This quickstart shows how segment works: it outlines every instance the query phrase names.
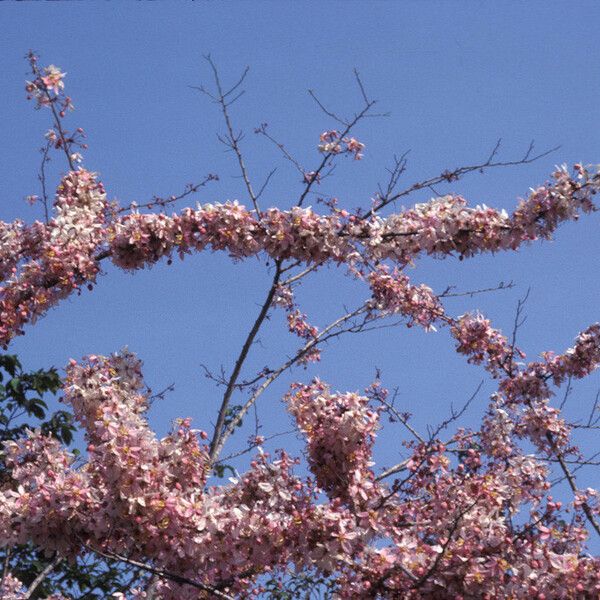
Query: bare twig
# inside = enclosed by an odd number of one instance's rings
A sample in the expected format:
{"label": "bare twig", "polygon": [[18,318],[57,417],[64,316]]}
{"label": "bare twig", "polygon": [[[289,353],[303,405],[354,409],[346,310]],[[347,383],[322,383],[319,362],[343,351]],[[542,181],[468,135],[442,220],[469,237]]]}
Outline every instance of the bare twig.
{"label": "bare twig", "polygon": [[[330,111],[321,103],[312,90],[308,90],[311,96],[319,106],[323,112],[344,126],[344,129],[338,139],[342,139],[349,134],[359,121],[366,117],[370,110],[377,102],[373,100],[368,100],[364,90],[364,87],[357,72],[355,70],[355,76],[365,104],[361,111],[351,119],[347,120],[342,119],[334,113]],[[323,170],[328,164],[332,156],[336,155],[332,152],[326,152],[320,164],[317,169],[311,172],[311,177],[307,182],[305,187],[296,205],[301,207],[314,182],[319,180]]]}
{"label": "bare twig", "polygon": [[596,394],[594,403],[590,412],[589,418],[588,419],[587,426],[590,427],[594,426],[598,421],[599,418],[600,420],[600,416],[598,417],[594,420],[594,414],[596,411],[600,398],[600,389]]}
{"label": "bare twig", "polygon": [[47,564],[44,568],[37,576],[30,585],[26,591],[22,596],[23,600],[27,600],[32,597],[38,587],[51,572],[61,562],[62,558],[57,555],[51,562]]}
{"label": "bare twig", "polygon": [[567,385],[563,397],[558,409],[562,411],[567,401],[572,390],[572,378],[573,377],[569,376],[567,381]]}
{"label": "bare twig", "polygon": [[[406,169],[407,161],[407,156],[410,151],[405,151],[399,158],[394,154],[394,164],[392,168],[386,168],[390,176],[387,183],[385,191],[379,183],[378,186],[378,191],[376,197],[379,204],[384,203],[391,197],[398,184],[400,177]],[[375,206],[376,211],[380,206]]]}
{"label": "bare twig", "polygon": [[218,181],[219,179],[218,175],[214,174],[208,174],[203,180],[196,184],[186,184],[184,191],[177,195],[172,195],[165,198],[155,196],[149,201],[143,204],[132,203],[127,207],[120,208],[117,212],[120,213],[129,210],[138,210],[144,208],[151,209],[157,206],[163,207],[173,203],[197,192],[201,188],[205,186],[212,181]]}
{"label": "bare twig", "polygon": [[157,400],[162,400],[166,397],[167,393],[173,392],[175,388],[175,383],[171,383],[160,391],[148,397],[148,403],[150,404]]}
{"label": "bare twig", "polygon": [[11,547],[6,547],[6,553],[4,558],[2,574],[0,581],[0,590],[3,588],[4,582],[6,578],[9,573],[10,562],[11,552]]}
{"label": "bare twig", "polygon": [[375,477],[375,481],[381,481],[386,478],[392,475],[400,472],[406,469],[409,462],[410,462],[410,458],[409,458],[385,470],[377,476]]}
{"label": "bare twig", "polygon": [[[296,429],[286,431],[273,434],[269,436],[266,436],[261,444],[255,443],[251,444],[246,448],[242,450],[228,455],[222,458],[215,462],[215,465],[217,465],[246,454],[250,452],[257,447],[262,444],[273,439],[294,433],[296,433]],[[254,405],[256,408],[256,403]]]}
{"label": "bare twig", "polygon": [[132,565],[161,578],[170,580],[181,585],[188,585],[211,594],[216,598],[220,598],[226,600],[234,600],[234,597],[219,590],[219,587],[227,587],[224,585],[211,586],[170,572],[127,557],[119,554],[87,546],[90,551],[107,559],[120,561]]}
{"label": "bare twig", "polygon": [[509,289],[513,288],[515,284],[511,281],[507,283],[501,281],[499,284],[493,287],[483,288],[475,290],[470,290],[462,292],[452,292],[453,289],[456,289],[455,286],[448,286],[442,293],[437,296],[440,298],[463,297],[472,297],[476,295],[491,292]]}
{"label": "bare twig", "polygon": [[392,414],[394,418],[398,421],[421,443],[425,443],[425,440],[410,424],[407,417],[401,413],[394,407],[392,403],[388,402],[385,398],[381,397],[375,398],[383,405],[385,406],[385,411]]}
{"label": "bare twig", "polygon": [[437,437],[440,432],[448,427],[452,423],[458,420],[466,411],[477,396],[483,385],[484,381],[482,380],[472,394],[458,411],[455,410],[453,405],[450,406],[450,416],[437,426],[437,428],[432,432],[430,437],[432,440]]}
{"label": "bare twig", "polygon": [[341,125],[347,127],[349,123],[344,119],[340,117],[332,111],[326,108],[326,106],[321,102],[312,89],[309,89],[308,92],[311,97],[325,114],[337,122]]}
{"label": "bare twig", "polygon": [[299,171],[302,176],[304,182],[304,177],[306,174],[306,170],[302,166],[297,159],[295,159],[285,147],[285,146],[273,137],[267,130],[268,124],[263,122],[260,126],[255,129],[255,133],[263,136],[276,146],[282,153],[285,158],[294,165],[295,168]]}
{"label": "bare twig", "polygon": [[204,58],[209,64],[212,70],[215,84],[217,91],[216,95],[210,93],[202,86],[199,87],[191,86],[208,96],[216,103],[220,106],[227,130],[227,136],[219,139],[235,153],[244,183],[255,210],[259,215],[258,195],[256,195],[253,189],[243,155],[240,148],[239,143],[243,137],[242,131],[235,133],[229,112],[229,107],[238,99],[243,95],[244,91],[239,92],[233,99],[228,99],[242,84],[248,73],[250,67],[246,67],[239,79],[229,90],[224,91],[218,70],[210,55],[205,55]]}
{"label": "bare twig", "polygon": [[41,150],[42,156],[42,160],[40,166],[40,172],[38,176],[41,185],[42,191],[42,201],[44,209],[44,213],[45,223],[48,224],[49,222],[49,218],[48,195],[46,187],[46,174],[45,170],[46,164],[49,160],[49,152],[52,144],[49,140]]}
{"label": "bare twig", "polygon": [[322,263],[314,263],[299,273],[295,275],[290,277],[284,281],[283,281],[281,285],[290,285],[296,282],[317,269],[322,266]]}
{"label": "bare twig", "polygon": [[511,338],[510,353],[507,359],[508,365],[505,364],[504,367],[509,377],[513,378],[514,366],[515,368],[514,360],[518,331],[521,326],[526,322],[527,317],[522,317],[523,309],[530,295],[531,288],[529,288],[523,298],[518,299]]}
{"label": "bare twig", "polygon": [[486,161],[481,163],[467,166],[459,167],[451,171],[447,170],[437,176],[415,183],[406,189],[389,196],[375,208],[368,211],[362,218],[367,219],[374,215],[376,211],[381,209],[393,202],[416,191],[433,186],[444,182],[448,183],[456,181],[465,175],[477,171],[483,171],[490,168],[513,166],[527,164],[534,162],[559,149],[560,146],[555,147],[541,153],[532,156],[533,146],[531,143],[523,158],[512,161],[501,161],[493,162],[499,146],[498,142]]}
{"label": "bare twig", "polygon": [[256,200],[260,199],[260,198],[270,181],[270,180],[277,170],[277,168],[273,168],[269,173],[265,179],[265,180],[259,191],[256,195]]}
{"label": "bare twig", "polygon": [[[566,480],[573,493],[577,493],[578,490],[575,479],[555,441],[554,437],[550,431],[546,431],[546,437],[554,454],[557,459],[561,469],[563,471]],[[600,524],[597,520],[589,505],[586,501],[582,501],[581,506],[588,521],[599,536],[600,536]]]}

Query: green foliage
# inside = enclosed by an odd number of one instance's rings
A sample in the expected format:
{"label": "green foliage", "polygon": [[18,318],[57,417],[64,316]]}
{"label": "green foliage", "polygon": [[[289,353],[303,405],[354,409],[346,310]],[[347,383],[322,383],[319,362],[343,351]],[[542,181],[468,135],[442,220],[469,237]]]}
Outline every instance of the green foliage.
{"label": "green foliage", "polygon": [[[223,429],[226,429],[236,418],[239,413],[243,407],[242,405],[233,405],[226,410],[225,417],[223,424]],[[239,429],[243,424],[243,420],[240,420],[236,425]]]}
{"label": "green foliage", "polygon": [[[56,369],[40,370],[29,373],[24,372],[17,356],[13,355],[0,355],[0,442],[13,440],[23,436],[26,430],[40,427],[44,433],[51,435],[67,445],[71,443],[75,429],[71,413],[64,411],[58,411],[48,416],[48,407],[42,396],[47,393],[56,394],[62,384]],[[32,417],[35,421],[31,422]]]}

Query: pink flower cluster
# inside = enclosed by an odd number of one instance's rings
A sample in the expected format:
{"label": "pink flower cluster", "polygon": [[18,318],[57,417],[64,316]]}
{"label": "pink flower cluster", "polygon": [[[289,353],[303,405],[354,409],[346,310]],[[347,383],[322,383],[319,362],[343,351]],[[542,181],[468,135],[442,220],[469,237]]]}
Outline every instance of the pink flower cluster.
{"label": "pink flower cluster", "polygon": [[390,258],[406,265],[414,257],[423,252],[439,256],[456,253],[461,257],[467,257],[482,252],[516,249],[523,243],[541,238],[548,239],[562,221],[577,219],[580,213],[587,213],[596,210],[591,198],[600,190],[600,175],[596,169],[591,171],[576,164],[576,173],[573,177],[563,165],[552,174],[554,181],[531,191],[529,197],[521,201],[511,217],[503,210],[499,211],[484,205],[470,208],[461,196],[444,196],[389,217],[373,219],[365,243],[374,259]]}
{"label": "pink flower cluster", "polygon": [[[387,503],[375,521],[378,532],[388,543],[363,547],[340,577],[339,597],[344,598],[370,597],[435,598],[477,598],[521,597],[573,598],[564,586],[567,580],[573,590],[592,597],[600,592],[599,560],[581,555],[582,543],[585,532],[579,520],[567,525],[560,517],[561,503],[545,495],[549,487],[547,468],[536,459],[512,450],[501,460],[489,460],[463,436],[461,444],[463,459],[453,468],[442,444],[421,444],[416,447],[408,467],[411,474],[399,485],[396,497],[384,497]],[[528,505],[532,511],[523,526],[513,525],[512,516]]]}
{"label": "pink flower cluster", "polygon": [[395,268],[392,272],[387,266],[381,266],[369,275],[369,282],[373,295],[374,307],[384,314],[390,314],[399,313],[408,318],[408,327],[416,324],[428,331],[435,331],[434,322],[444,317],[444,310],[438,298],[428,286],[423,285],[417,286],[410,284],[409,279],[406,275]]}
{"label": "pink flower cluster", "polygon": [[14,488],[4,489],[0,494],[0,537],[4,546],[32,542],[50,551],[57,551],[65,555],[74,554],[72,541],[80,536],[82,531],[80,518],[95,507],[94,492],[87,474],[72,468],[73,457],[64,450],[57,441],[37,431],[18,441],[5,444],[7,466],[12,469]]}
{"label": "pink flower cluster", "polygon": [[[54,216],[47,224],[0,223],[0,342],[4,345],[71,292],[94,283],[103,257],[125,270],[141,269],[160,260],[212,248],[239,260],[262,253],[276,260],[318,265],[328,262],[347,265],[360,279],[367,275],[372,294],[366,316],[400,314],[412,325],[434,330],[436,324],[448,325],[460,352],[472,364],[482,364],[499,384],[479,431],[460,430],[445,443],[437,439],[404,442],[410,456],[377,478],[373,455],[380,414],[370,400],[385,400],[385,391],[374,385],[368,394],[334,393],[322,381],[295,385],[284,400],[305,440],[310,477],[300,478],[293,473],[298,461],[281,450],[272,457],[260,448],[246,472],[217,487],[208,485],[212,464],[205,432],[192,429],[190,419],[178,419],[168,435],[159,440],[146,420],[150,392],[143,383],[140,360],[126,350],[111,357],[92,356],[68,366],[64,394],[87,438],[87,460],[80,461],[39,430],[3,445],[8,475],[0,485],[0,547],[29,542],[68,559],[93,549],[125,555],[229,594],[249,596],[267,593],[262,576],[287,578],[290,567],[319,573],[334,583],[336,598],[483,598],[567,599],[600,597],[600,560],[585,554],[585,520],[600,514],[600,497],[595,490],[574,490],[574,500],[566,509],[549,495],[551,476],[548,459],[556,463],[576,455],[569,426],[550,402],[553,385],[588,375],[600,365],[600,324],[590,325],[564,354],[544,353],[539,361],[531,362],[479,313],[450,318],[430,287],[412,284],[401,270],[421,254],[471,256],[480,252],[514,249],[531,240],[550,237],[560,223],[596,209],[591,199],[600,187],[600,173],[578,164],[571,175],[564,166],[556,169],[551,182],[530,192],[511,215],[482,205],[471,208],[461,196],[444,196],[388,216],[352,214],[334,207],[327,216],[302,207],[254,212],[235,202],[187,208],[175,215],[130,213],[124,216],[109,202],[94,174],[82,169],[66,174],[57,191]],[[38,106],[57,105],[61,119],[71,102],[63,93],[63,74],[53,66],[40,70],[30,54],[34,79],[26,88]],[[277,287],[271,302],[287,310],[289,329],[309,344],[319,334],[296,305],[290,285]],[[321,134],[320,152],[361,157],[364,145],[333,130]],[[212,594],[164,577],[157,590],[165,600],[207,598]],[[0,585],[1,597],[20,599],[27,595],[21,583],[6,571]],[[78,142],[76,136],[65,139],[59,121],[47,140],[57,147]],[[144,590],[129,590],[131,598],[145,598]],[[319,181],[317,173],[306,173],[305,182]],[[301,361],[317,359],[315,346]]]}
{"label": "pink flower cluster", "polygon": [[[202,444],[205,434],[191,430],[187,419],[176,423],[173,433],[157,441],[144,418],[148,395],[142,383],[139,361],[127,351],[109,358],[91,356],[83,365],[73,361],[67,370],[65,401],[72,406],[79,423],[84,427],[88,444],[88,461],[76,468],[71,457],[55,440],[33,431],[26,438],[6,445],[7,463],[15,483],[0,490],[0,542],[1,546],[32,541],[40,547],[66,555],[76,555],[87,547],[130,554],[187,577],[232,590],[245,588],[259,573],[288,563],[312,560],[319,564],[333,564],[351,538],[357,538],[355,520],[345,508],[314,505],[312,485],[293,476],[292,469],[296,462],[282,452],[274,461],[261,452],[244,475],[225,486],[206,488],[207,447]],[[165,582],[162,592],[164,598],[198,598],[196,590]]]}
{"label": "pink flower cluster", "polygon": [[[37,72],[39,73],[35,80],[26,82],[26,91],[28,95],[28,99],[35,99],[38,107],[49,105],[53,100],[59,96],[64,89],[64,85],[63,78],[67,75],[54,65],[50,65]],[[34,56],[30,54],[30,60],[34,58],[33,65],[35,66],[36,61]]]}
{"label": "pink flower cluster", "polygon": [[295,418],[299,428],[306,436],[308,448],[308,463],[316,478],[317,484],[332,498],[337,498],[347,504],[357,502],[364,504],[373,494],[372,449],[378,424],[378,413],[368,406],[368,398],[354,394],[331,394],[327,386],[317,379],[310,385],[296,385],[293,392],[286,397],[288,409]]}
{"label": "pink flower cluster", "polygon": [[[27,590],[20,580],[14,577],[11,573],[7,572],[2,575],[2,582],[0,585],[0,597],[3,600],[25,600],[30,597],[27,593]],[[60,594],[52,594],[51,596],[47,596],[44,600],[69,600]]]}
{"label": "pink flower cluster", "polygon": [[[318,328],[308,323],[306,315],[296,309],[294,310],[288,310],[287,318],[289,331],[302,339],[309,341],[316,340],[318,335]],[[299,362],[303,364],[310,362],[316,362],[320,360],[320,352],[317,347],[313,347],[303,356],[301,358]]]}
{"label": "pink flower cluster", "polygon": [[[195,211],[186,208],[180,215],[169,216],[162,214],[130,214],[114,222],[108,237],[113,261],[124,269],[141,268],[177,251],[182,256],[191,251],[201,251],[209,245],[215,250],[227,250],[234,258],[243,258],[263,251],[275,259],[295,259],[305,262],[354,262],[363,258],[371,260],[392,259],[404,266],[422,252],[439,255],[457,252],[464,257],[478,252],[514,249],[524,242],[541,237],[549,237],[561,220],[578,217],[579,211],[593,211],[591,196],[600,188],[600,177],[585,170],[583,182],[573,179],[564,168],[554,174],[556,184],[536,189],[520,206],[512,217],[488,208],[468,208],[462,198],[447,196],[386,218],[376,217],[366,220],[339,211],[325,216],[318,215],[309,208],[294,208],[287,212],[273,208],[258,216],[236,203],[206,205]],[[547,199],[544,211],[540,209],[540,194]]]}
{"label": "pink flower cluster", "polygon": [[[510,417],[516,436],[529,438],[541,452],[552,455],[558,450],[562,452],[570,452],[574,449],[569,447],[570,428],[561,417],[559,410],[548,405],[549,398],[554,394],[547,383],[552,380],[557,387],[568,377],[582,378],[600,366],[600,324],[592,325],[579,335],[574,346],[561,355],[547,352],[543,354],[544,361],[521,364],[515,361],[515,357],[526,358],[523,353],[510,345],[505,337],[480,315],[464,315],[452,324],[451,331],[458,342],[457,351],[468,356],[468,361],[476,364],[485,363],[485,368],[496,378],[500,378],[499,391],[513,412]],[[517,405],[522,405],[522,412],[516,412]],[[507,412],[495,412],[506,417]]]}
{"label": "pink flower cluster", "polygon": [[[5,346],[14,335],[21,333],[23,324],[34,320],[51,306],[85,283],[93,283],[98,267],[95,256],[110,256],[115,265],[127,270],[143,268],[177,252],[180,256],[207,248],[228,251],[233,258],[240,259],[263,252],[278,260],[292,259],[318,264],[330,261],[352,265],[372,260],[391,259],[404,266],[422,252],[439,255],[456,252],[465,257],[479,252],[513,248],[536,237],[549,237],[559,222],[594,208],[590,199],[600,186],[600,176],[580,167],[575,179],[563,168],[554,173],[555,184],[536,189],[520,206],[512,217],[488,208],[469,209],[463,199],[448,196],[386,218],[376,216],[366,220],[339,210],[324,216],[298,206],[286,212],[273,208],[258,216],[235,202],[204,206],[196,210],[185,209],[178,215],[134,213],[117,218],[115,210],[107,219],[108,204],[102,187],[89,172],[82,169],[67,175],[59,188],[56,201],[57,215],[48,225],[36,224],[27,228],[20,223],[0,224],[0,271],[6,276],[21,262],[21,274],[14,274],[0,293],[0,340]],[[28,247],[34,254],[25,261]]]}
{"label": "pink flower cluster", "polygon": [[536,400],[542,400],[552,395],[549,385],[550,380],[558,387],[568,378],[580,379],[588,375],[600,366],[600,324],[593,324],[577,336],[574,346],[560,355],[548,351],[542,354],[543,361],[529,363],[502,381],[499,388],[510,402],[528,402]]}
{"label": "pink flower cluster", "polygon": [[[494,378],[500,379],[499,390],[502,395],[497,397],[501,406],[503,398],[512,406],[510,415],[498,405],[493,412],[494,418],[484,420],[482,433],[488,437],[490,432],[502,424],[502,429],[510,426],[509,431],[493,454],[499,456],[504,450],[512,447],[511,436],[528,438],[544,454],[552,455],[557,452],[574,452],[570,446],[570,428],[560,416],[560,410],[548,406],[548,400],[553,394],[547,383],[551,379],[558,387],[567,377],[582,378],[600,366],[600,324],[592,325],[579,335],[574,346],[561,355],[543,353],[544,362],[518,363],[516,358],[524,359],[525,355],[517,348],[512,346],[501,332],[493,328],[488,320],[479,314],[467,314],[455,319],[446,316],[439,300],[429,288],[410,286],[407,276],[398,272],[390,273],[389,269],[381,268],[369,276],[377,310],[399,312],[408,317],[409,325],[414,322],[429,330],[436,321],[450,325],[452,334],[457,341],[457,352],[468,356],[468,362],[475,364],[483,363]],[[515,404],[523,404],[522,409],[517,412]]]}
{"label": "pink flower cluster", "polygon": [[[282,452],[274,461],[261,451],[245,474],[223,486],[206,488],[207,447],[202,444],[205,434],[191,430],[189,420],[178,420],[172,433],[161,440],[155,439],[144,417],[148,394],[143,384],[139,361],[127,351],[110,358],[92,356],[83,364],[71,362],[64,394],[85,430],[88,443],[88,461],[79,468],[57,442],[36,432],[5,447],[14,483],[0,490],[0,539],[3,545],[29,540],[50,551],[74,555],[88,547],[132,555],[173,573],[234,593],[265,591],[255,580],[261,573],[275,572],[289,564],[311,566],[336,577],[339,598],[363,597],[375,590],[382,595],[415,598],[435,597],[442,589],[456,597],[483,597],[487,594],[521,596],[543,592],[559,599],[564,580],[592,595],[600,591],[599,561],[581,555],[585,532],[578,520],[568,526],[561,518],[560,506],[548,497],[546,509],[541,505],[549,486],[547,469],[535,457],[522,454],[515,445],[506,442],[513,437],[508,413],[500,408],[500,421],[491,414],[482,451],[471,434],[456,434],[462,458],[454,466],[443,443],[419,444],[407,465],[409,476],[390,488],[374,480],[372,451],[379,419],[366,397],[351,393],[333,395],[323,382],[295,386],[285,402],[306,437],[308,461],[318,487],[293,475],[295,461]],[[160,592],[162,598],[201,598],[203,592],[164,579]],[[535,507],[524,524],[516,528],[505,515],[521,513],[526,506]],[[318,502],[318,488],[328,493],[329,501]],[[435,566],[435,577],[425,576]]]}
{"label": "pink flower cluster", "polygon": [[[277,285],[271,305],[283,307],[287,313],[288,328],[291,333],[308,342],[312,342],[318,340],[318,328],[308,323],[307,316],[300,311],[294,301],[293,288],[289,285]],[[314,345],[299,358],[299,364],[305,365],[310,362],[319,362],[321,354],[318,346]]]}
{"label": "pink flower cluster", "polygon": [[318,148],[321,153],[328,154],[352,154],[355,160],[359,160],[363,158],[364,144],[358,141],[354,138],[344,137],[336,130],[329,130],[324,132],[320,136],[320,143]]}
{"label": "pink flower cluster", "polygon": [[64,177],[57,191],[55,206],[56,216],[46,225],[36,223],[28,228],[19,223],[1,226],[0,256],[1,274],[6,278],[0,290],[0,343],[5,346],[14,335],[22,332],[22,326],[28,322],[33,322],[55,304],[85,284],[93,284],[100,267],[94,255],[105,240],[106,216],[108,205],[103,187],[96,181],[95,174],[82,169]]}
{"label": "pink flower cluster", "polygon": [[592,325],[578,335],[572,348],[568,349],[564,354],[557,356],[552,353],[545,353],[542,355],[546,362],[545,369],[552,377],[555,385],[560,385],[566,378],[571,377],[578,379],[585,377],[595,370],[600,362],[600,324],[597,323]]}
{"label": "pink flower cluster", "polygon": [[[494,377],[498,377],[510,369],[514,354],[520,352],[511,348],[506,337],[492,327],[490,321],[479,314],[467,314],[458,318],[450,330],[458,343],[457,352],[468,356],[468,363],[479,364],[486,361],[486,367]],[[518,354],[523,357],[522,353]]]}
{"label": "pink flower cluster", "polygon": [[[523,414],[515,429],[517,434],[530,440],[542,451],[551,456],[557,447],[562,452],[567,448],[570,437],[570,429],[565,422],[560,416],[560,411],[553,407],[549,406],[547,400],[537,400],[532,402],[523,410]],[[550,445],[548,437],[551,434],[553,442]]]}

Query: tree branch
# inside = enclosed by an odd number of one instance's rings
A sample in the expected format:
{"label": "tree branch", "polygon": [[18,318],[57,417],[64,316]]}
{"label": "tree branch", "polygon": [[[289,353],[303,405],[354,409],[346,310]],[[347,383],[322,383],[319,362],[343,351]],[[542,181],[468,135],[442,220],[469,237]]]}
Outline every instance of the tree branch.
{"label": "tree branch", "polygon": [[281,273],[281,261],[276,261],[276,268],[272,283],[258,316],[255,321],[244,343],[236,362],[232,373],[229,379],[222,401],[210,446],[209,455],[210,463],[213,463],[222,447],[221,441],[224,435],[222,431],[227,414],[231,397],[235,388],[240,372],[258,332],[267,315],[272,303]]}
{"label": "tree branch", "polygon": [[31,584],[27,590],[22,596],[23,600],[27,600],[32,597],[32,596],[38,587],[51,572],[62,560],[62,558],[58,556],[54,556],[56,557],[49,563],[44,568],[37,576]]}

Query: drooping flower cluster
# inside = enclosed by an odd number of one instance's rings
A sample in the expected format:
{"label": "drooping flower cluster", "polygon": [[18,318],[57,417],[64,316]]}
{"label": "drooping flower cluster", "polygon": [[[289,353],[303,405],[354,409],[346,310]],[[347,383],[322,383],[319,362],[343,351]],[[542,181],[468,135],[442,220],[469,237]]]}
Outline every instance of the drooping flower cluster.
{"label": "drooping flower cluster", "polygon": [[[318,328],[308,323],[306,315],[302,313],[297,309],[292,310],[288,310],[287,318],[289,331],[300,338],[309,342],[317,340],[318,332]],[[320,352],[317,346],[311,348],[300,358],[299,363],[304,364],[311,362],[316,362],[320,360]]]}
{"label": "drooping flower cluster", "polygon": [[476,364],[486,363],[486,368],[496,377],[506,372],[509,368],[514,355],[519,350],[513,350],[509,344],[507,338],[491,326],[491,322],[479,314],[467,314],[460,317],[450,330],[458,343],[457,352],[467,355],[469,363]]}
{"label": "drooping flower cluster", "polygon": [[368,406],[368,398],[354,394],[331,394],[326,385],[317,380],[306,386],[297,385],[294,390],[287,398],[288,409],[295,418],[299,428],[306,436],[308,447],[308,463],[316,477],[317,483],[331,498],[337,498],[346,503],[358,502],[365,503],[373,494],[373,477],[371,458],[372,448],[378,423],[378,413]]}
{"label": "drooping flower cluster", "polygon": [[417,286],[410,284],[408,277],[397,270],[391,271],[386,267],[382,266],[368,276],[376,309],[384,314],[390,314],[399,313],[408,318],[408,327],[417,324],[428,331],[435,331],[434,322],[444,317],[444,310],[438,298],[428,286],[423,285]]}
{"label": "drooping flower cluster", "polygon": [[319,347],[317,345],[319,331],[317,327],[309,323],[307,315],[301,312],[294,301],[294,293],[291,285],[277,285],[273,293],[272,305],[281,307],[286,311],[288,327],[289,331],[301,339],[306,341],[306,349],[299,358],[298,363],[305,365],[311,362],[318,362],[321,356]]}

